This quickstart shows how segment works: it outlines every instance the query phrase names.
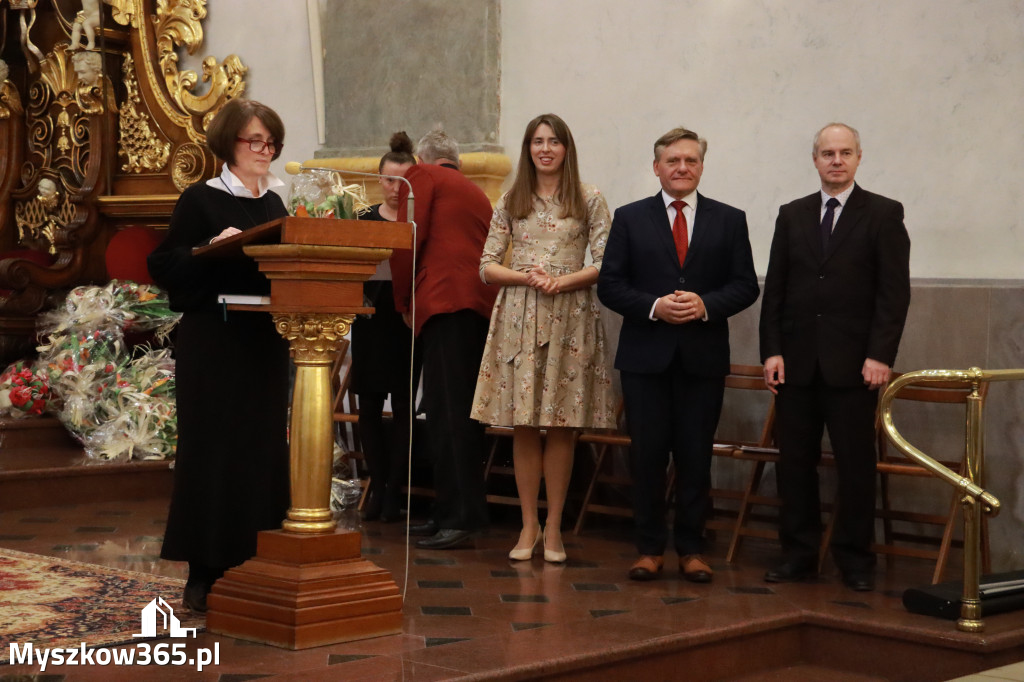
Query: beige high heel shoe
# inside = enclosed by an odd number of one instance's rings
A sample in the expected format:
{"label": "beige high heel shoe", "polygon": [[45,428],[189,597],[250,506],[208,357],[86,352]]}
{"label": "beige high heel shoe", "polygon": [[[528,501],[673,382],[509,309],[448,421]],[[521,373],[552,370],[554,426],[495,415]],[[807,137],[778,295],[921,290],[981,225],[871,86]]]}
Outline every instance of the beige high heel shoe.
{"label": "beige high heel shoe", "polygon": [[[567,555],[564,550],[564,546],[560,545],[558,550],[552,550],[547,548],[546,539],[544,545],[544,553],[543,551],[544,560],[550,563],[564,563],[567,559]],[[542,539],[546,533],[541,533]]]}
{"label": "beige high heel shoe", "polygon": [[[542,533],[538,527],[538,531],[535,536],[532,544],[527,548],[518,548],[518,545],[509,552],[508,556],[510,560],[519,561],[523,561],[530,560],[532,557],[538,542],[542,537]],[[520,538],[522,540],[522,530]]]}

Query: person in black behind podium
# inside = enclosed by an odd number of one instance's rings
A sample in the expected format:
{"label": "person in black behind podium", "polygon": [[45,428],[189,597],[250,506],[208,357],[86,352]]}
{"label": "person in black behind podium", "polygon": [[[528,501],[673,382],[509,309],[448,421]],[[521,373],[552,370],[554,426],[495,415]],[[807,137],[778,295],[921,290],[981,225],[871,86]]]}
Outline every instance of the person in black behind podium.
{"label": "person in black behind podium", "polygon": [[257,531],[279,528],[289,506],[289,473],[287,440],[288,346],[264,312],[224,311],[216,300],[221,293],[269,295],[269,282],[251,259],[227,260],[194,257],[191,251],[288,214],[280,196],[268,190],[284,184],[269,172],[270,163],[281,154],[285,128],[275,111],[258,102],[234,99],[223,107],[208,127],[207,145],[225,165],[220,176],[185,189],[174,208],[166,237],[148,258],[149,271],[156,282],[167,290],[172,309],[183,313],[175,338],[178,425],[179,429],[173,491],[160,558],[190,563],[183,601],[186,608],[205,613],[207,593],[228,568],[241,564],[255,554]]}
{"label": "person in black behind podium", "polygon": [[[401,516],[401,490],[407,469],[406,465],[410,430],[409,417],[411,405],[409,376],[412,332],[394,306],[392,279],[389,261],[385,260],[378,264],[375,274],[363,285],[364,300],[376,310],[371,316],[357,318],[351,328],[351,390],[359,396],[359,429],[370,474],[368,494],[362,518],[367,521],[394,522]],[[412,139],[403,131],[392,135],[389,151],[381,158],[378,169],[384,202],[372,206],[368,213],[360,216],[362,220],[397,221],[401,178],[415,162]],[[383,421],[384,403],[390,394],[393,415],[392,429],[388,432]]]}

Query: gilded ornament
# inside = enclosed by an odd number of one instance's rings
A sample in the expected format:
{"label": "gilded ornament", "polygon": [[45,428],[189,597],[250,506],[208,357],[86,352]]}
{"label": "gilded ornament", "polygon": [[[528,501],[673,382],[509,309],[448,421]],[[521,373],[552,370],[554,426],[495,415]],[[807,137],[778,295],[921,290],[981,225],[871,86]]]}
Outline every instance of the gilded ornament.
{"label": "gilded ornament", "polygon": [[[66,168],[72,172],[63,174],[65,185],[74,191],[85,178],[90,148],[90,114],[101,113],[103,109],[101,89],[96,87],[79,87],[78,75],[71,68],[70,59],[65,46],[59,43],[41,64],[39,77],[30,83],[25,115],[28,132],[27,158],[21,173],[23,185],[35,181],[40,171],[45,169],[49,173],[59,168]],[[112,89],[107,81],[108,106],[114,106]],[[93,53],[94,59],[85,60],[92,69],[100,55]]]}
{"label": "gilded ornament", "polygon": [[70,223],[75,216],[75,208],[58,190],[56,182],[52,178],[44,177],[37,182],[37,195],[29,200],[15,203],[15,220],[18,230],[19,244],[31,248],[44,248],[55,255],[57,244],[64,239],[64,227]]}
{"label": "gilded ornament", "polygon": [[141,0],[105,0],[106,3],[112,7],[112,16],[115,22],[121,25],[138,28],[138,18],[141,14],[141,7],[136,4]]}
{"label": "gilded ornament", "polygon": [[13,113],[16,116],[21,117],[24,113],[19,94],[13,85],[9,81],[5,80],[0,84],[0,119],[9,119]]}
{"label": "gilded ornament", "polygon": [[351,314],[323,313],[278,313],[273,315],[274,323],[279,334],[289,342],[297,364],[330,364],[339,350],[342,340],[348,333],[355,316]]}
{"label": "gilded ornament", "polygon": [[179,72],[177,48],[183,46],[190,55],[196,53],[203,43],[203,32],[201,22],[207,17],[206,0],[156,0],[156,13],[143,20],[143,0],[106,0],[113,8],[114,20],[119,24],[132,26],[140,31],[142,43],[149,44],[149,31],[155,32],[153,40],[157,47],[156,63],[148,57],[143,64],[147,80],[161,109],[177,126],[185,130],[192,141],[201,145],[205,143],[206,124],[227,100],[242,95],[245,89],[244,77],[247,69],[236,55],[230,55],[219,65],[214,57],[204,58],[202,81],[209,84],[206,94],[199,96],[192,92],[201,80],[194,70]]}
{"label": "gilded ornament", "polygon": [[141,102],[131,54],[125,54],[123,69],[126,96],[119,113],[120,124],[119,147],[118,154],[127,160],[121,167],[123,171],[135,173],[146,171],[159,171],[166,167],[170,154],[171,143],[161,141],[150,126],[150,119],[145,113],[140,111]]}
{"label": "gilded ornament", "polygon": [[193,143],[186,143],[181,145],[175,150],[172,165],[172,180],[176,188],[180,191],[197,182],[202,178],[205,172],[206,162],[203,148]]}

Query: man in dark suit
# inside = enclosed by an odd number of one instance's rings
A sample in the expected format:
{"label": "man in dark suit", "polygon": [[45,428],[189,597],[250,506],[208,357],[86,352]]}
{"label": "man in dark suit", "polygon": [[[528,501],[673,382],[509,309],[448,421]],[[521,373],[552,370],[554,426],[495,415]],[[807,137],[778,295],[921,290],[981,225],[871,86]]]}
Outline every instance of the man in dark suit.
{"label": "man in dark suit", "polygon": [[668,533],[665,515],[666,468],[671,450],[677,473],[674,542],[683,576],[693,582],[710,582],[713,571],[702,556],[704,522],[709,500],[712,447],[723,401],[724,379],[730,365],[728,318],[752,304],[759,294],[744,212],[698,194],[696,190],[702,174],[707,142],[683,127],[665,133],[654,145],[654,171],[663,186],[658,194],[616,209],[598,282],[599,300],[624,317],[614,366],[620,371],[630,438],[637,550],[641,554],[628,573],[633,580],[651,580],[661,572]]}
{"label": "man in dark suit", "polygon": [[[485,193],[461,173],[457,142],[441,131],[433,131],[420,140],[416,149],[420,162],[405,173],[415,193],[416,253],[415,279],[411,277],[412,253],[396,252],[391,261],[396,308],[412,324],[423,353],[423,400],[427,415],[426,426],[434,463],[435,508],[430,522],[410,529],[413,534],[430,536],[416,542],[420,548],[443,549],[465,544],[488,525],[483,472],[485,449],[484,426],[469,416],[492,308],[499,288],[482,283],[479,274],[479,264],[493,211]],[[407,220],[407,187],[400,194],[399,221]],[[415,316],[409,315],[415,285]]]}
{"label": "man in dark suit", "polygon": [[815,577],[821,529],[817,466],[820,459],[823,429],[827,426],[837,467],[838,484],[835,528],[830,548],[845,585],[857,591],[873,590],[875,557],[872,551],[875,497],[875,462],[874,422],[878,390],[888,382],[909,307],[909,241],[901,203],[863,190],[853,181],[861,158],[859,134],[852,127],[839,123],[827,125],[814,136],[813,159],[821,180],[821,191],[780,207],[770,254],[760,321],[760,346],[767,386],[777,394],[777,425],[781,453],[777,483],[782,501],[780,532],[784,561],[764,575],[767,582],[789,582]]}

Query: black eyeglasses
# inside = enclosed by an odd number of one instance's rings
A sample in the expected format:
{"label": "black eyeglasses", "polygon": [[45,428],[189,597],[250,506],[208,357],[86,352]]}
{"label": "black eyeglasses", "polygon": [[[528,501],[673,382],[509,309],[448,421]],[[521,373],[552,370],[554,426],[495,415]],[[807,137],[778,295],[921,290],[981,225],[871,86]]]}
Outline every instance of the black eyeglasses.
{"label": "black eyeglasses", "polygon": [[274,153],[281,148],[281,145],[275,142],[256,139],[247,139],[239,137],[235,141],[240,142],[247,143],[251,151],[258,153],[262,153],[269,148],[270,152]]}

